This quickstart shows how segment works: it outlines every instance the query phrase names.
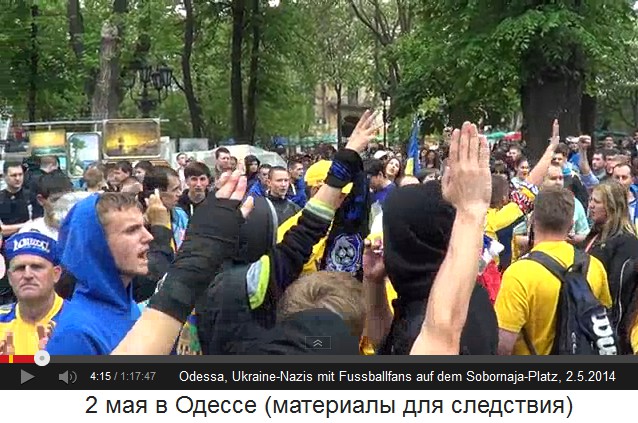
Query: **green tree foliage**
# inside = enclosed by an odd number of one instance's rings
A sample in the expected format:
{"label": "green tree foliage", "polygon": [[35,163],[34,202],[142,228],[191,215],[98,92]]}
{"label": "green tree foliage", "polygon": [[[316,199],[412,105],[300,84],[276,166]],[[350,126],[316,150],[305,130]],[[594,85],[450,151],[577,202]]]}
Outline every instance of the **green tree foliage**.
{"label": "green tree foliage", "polygon": [[470,117],[475,120],[481,117],[480,111],[499,117],[510,111],[520,98],[530,142],[537,146],[535,152],[539,153],[549,135],[551,118],[560,117],[567,136],[578,132],[582,93],[593,92],[598,84],[605,81],[598,76],[626,66],[621,64],[633,59],[628,54],[628,47],[635,35],[634,16],[629,2],[614,0],[527,0],[505,1],[470,0],[461,1],[441,0],[425,0],[420,3],[418,26],[402,45],[401,59],[403,74],[400,96],[402,113],[406,113],[430,97],[446,98],[453,124]]}
{"label": "green tree foliage", "polygon": [[[73,0],[38,0],[39,16],[31,18],[30,1],[11,2],[11,6],[0,8],[0,17],[4,24],[0,34],[0,101],[11,105],[18,121],[29,120],[28,101],[32,78],[29,59],[34,50],[37,54],[35,121],[90,118],[91,101],[100,65],[101,33],[104,21],[120,24],[119,45],[119,84],[115,88],[119,102],[117,117],[133,118],[141,116],[135,101],[140,91],[139,83],[131,90],[127,89],[138,64],[165,65],[172,67],[176,82],[153,115],[169,120],[163,126],[166,135],[187,137],[192,133],[191,118],[184,92],[184,81],[181,63],[184,45],[185,14],[183,0],[126,0],[126,12],[116,16],[114,12],[114,0],[88,0],[78,2],[80,27],[76,27],[74,37],[70,36],[72,19],[67,8]],[[259,0],[259,22],[261,34],[258,51],[259,59],[255,100],[255,138],[265,140],[277,135],[290,136],[305,135],[314,121],[314,99],[315,87],[320,78],[313,34],[317,23],[307,12],[305,2],[281,1],[275,8],[266,0]],[[195,24],[192,56],[190,62],[193,91],[201,107],[203,135],[217,142],[232,137],[230,105],[230,43],[232,32],[232,21],[229,9],[230,1],[192,0]],[[248,9],[243,35],[242,64],[243,96],[248,95],[252,41]],[[36,24],[37,32],[33,37],[32,24]]]}

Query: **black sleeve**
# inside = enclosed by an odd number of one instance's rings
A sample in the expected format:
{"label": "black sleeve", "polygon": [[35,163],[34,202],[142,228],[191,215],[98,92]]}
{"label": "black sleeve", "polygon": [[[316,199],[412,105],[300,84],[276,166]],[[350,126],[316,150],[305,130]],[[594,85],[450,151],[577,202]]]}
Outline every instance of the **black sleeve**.
{"label": "black sleeve", "polygon": [[585,209],[586,211],[588,207],[589,194],[581,181],[578,177],[574,177],[571,185],[571,189],[574,194],[575,198],[579,200]]}
{"label": "black sleeve", "polygon": [[209,195],[202,206],[197,208],[186,231],[185,238],[173,262],[170,266],[161,288],[150,300],[149,306],[182,322],[186,321],[198,300],[204,292],[224,261],[236,252],[240,227],[244,220],[239,210],[240,201],[231,200],[221,200]]}
{"label": "black sleeve", "polygon": [[171,245],[172,233],[170,229],[160,225],[154,225],[149,229],[154,238],[150,245],[150,249],[148,255],[149,276],[153,278],[157,281],[163,277],[168,270],[171,263],[174,259],[174,252]]}
{"label": "black sleeve", "polygon": [[167,272],[171,263],[174,259],[174,255],[171,243],[172,233],[170,229],[160,225],[154,225],[149,229],[154,238],[150,245],[150,249],[148,253],[148,263],[149,273],[145,276],[139,276],[135,278],[133,288],[135,301],[139,303],[148,299],[154,294],[158,283]]}
{"label": "black sleeve", "polygon": [[313,248],[328,232],[334,216],[334,211],[328,209],[325,205],[319,206],[311,200],[303,210],[297,224],[287,231],[281,242],[276,245],[271,255],[271,261],[274,271],[274,279],[278,289],[282,292],[299,277],[304,265],[311,256]]}

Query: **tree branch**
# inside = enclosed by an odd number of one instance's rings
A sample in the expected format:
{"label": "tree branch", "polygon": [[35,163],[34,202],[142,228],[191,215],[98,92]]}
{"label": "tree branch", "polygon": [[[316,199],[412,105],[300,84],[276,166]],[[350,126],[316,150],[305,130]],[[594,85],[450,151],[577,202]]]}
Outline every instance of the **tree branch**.
{"label": "tree branch", "polygon": [[381,33],[378,30],[372,23],[372,20],[366,16],[366,15],[363,11],[363,7],[357,7],[354,0],[347,0],[351,6],[353,11],[357,17],[373,34],[383,46],[387,46],[388,44]]}

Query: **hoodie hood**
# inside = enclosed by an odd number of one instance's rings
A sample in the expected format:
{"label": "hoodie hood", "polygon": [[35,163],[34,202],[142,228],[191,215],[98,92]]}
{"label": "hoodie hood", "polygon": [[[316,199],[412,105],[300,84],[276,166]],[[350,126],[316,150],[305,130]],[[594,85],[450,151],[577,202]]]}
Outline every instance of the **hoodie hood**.
{"label": "hoodie hood", "polygon": [[100,194],[94,194],[75,205],[61,224],[58,242],[61,265],[75,280],[75,288],[72,298],[62,311],[54,332],[47,345],[47,351],[52,355],[101,355],[110,354],[117,346],[130,330],[141,313],[133,300],[132,284],[125,288],[106,240],[104,231],[98,219],[96,207]]}
{"label": "hoodie hood", "polygon": [[132,299],[131,286],[125,288],[107,242],[103,228],[99,221],[96,208],[99,195],[95,194],[77,203],[70,211],[61,225],[58,244],[62,266],[76,278],[75,298],[83,297],[110,306],[112,312],[125,315],[131,315],[132,311],[137,309]]}
{"label": "hoodie hood", "polygon": [[[384,260],[388,275],[399,297],[393,303],[395,312],[391,330],[382,348],[380,353],[404,355],[409,353],[413,344],[421,329],[426,310],[427,302],[433,283],[447,252],[455,216],[455,208],[443,199],[440,182],[431,181],[421,185],[411,185],[395,189],[388,197],[384,207],[383,218]],[[476,284],[470,300],[467,320],[461,336],[461,354],[480,355],[495,354],[498,341],[498,327],[495,313],[487,292],[482,286]]]}
{"label": "hoodie hood", "polygon": [[247,219],[240,229],[239,240],[239,252],[234,262],[248,264],[256,261],[270,250],[276,243],[277,217],[275,209],[272,203],[267,199],[263,197],[256,197],[254,200],[254,207]]}
{"label": "hoodie hood", "polygon": [[432,181],[418,185],[410,185],[394,189],[388,196],[384,206],[383,219],[384,261],[389,278],[400,299],[420,301],[428,297],[431,286],[446,254],[455,217],[455,208],[443,199],[440,182]]}
{"label": "hoodie hood", "polygon": [[310,309],[292,315],[276,324],[274,328],[264,331],[260,339],[242,346],[238,354],[257,355],[359,355],[359,338],[352,335],[346,323],[336,314],[326,309]]}

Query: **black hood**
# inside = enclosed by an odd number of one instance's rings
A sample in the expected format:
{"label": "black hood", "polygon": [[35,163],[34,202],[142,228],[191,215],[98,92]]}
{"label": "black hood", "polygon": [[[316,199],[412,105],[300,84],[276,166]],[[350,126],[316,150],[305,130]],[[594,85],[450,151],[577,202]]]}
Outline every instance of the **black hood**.
{"label": "black hood", "polygon": [[239,248],[238,255],[233,259],[237,263],[251,263],[256,261],[270,250],[276,244],[277,218],[276,213],[272,204],[268,199],[261,197],[256,197],[254,200],[254,208],[241,228],[239,236]]}
{"label": "black hood", "polygon": [[427,183],[396,188],[389,194],[384,205],[383,220],[384,259],[387,272],[393,286],[400,298],[408,300],[422,300],[428,297],[433,280],[441,265],[447,250],[455,217],[455,208],[443,199],[440,182],[432,181]]}
{"label": "black hood", "polygon": [[246,343],[239,354],[256,355],[294,355],[305,354],[340,355],[359,355],[359,339],[351,334],[347,325],[338,315],[326,309],[312,309],[297,313],[279,322],[272,329],[264,331],[260,339],[250,343]]}
{"label": "black hood", "polygon": [[[443,199],[440,182],[432,181],[424,184],[401,187],[394,190],[387,196],[383,212],[384,260],[387,272],[398,297],[393,303],[395,312],[390,333],[381,349],[380,354],[408,355],[424,320],[429,295],[433,283],[447,252],[455,216],[455,208]],[[488,295],[483,287],[476,283],[470,302],[467,320],[461,336],[461,354],[480,355],[495,354],[498,340],[498,333],[496,316]],[[468,259],[479,259],[477,250],[477,257]]]}

